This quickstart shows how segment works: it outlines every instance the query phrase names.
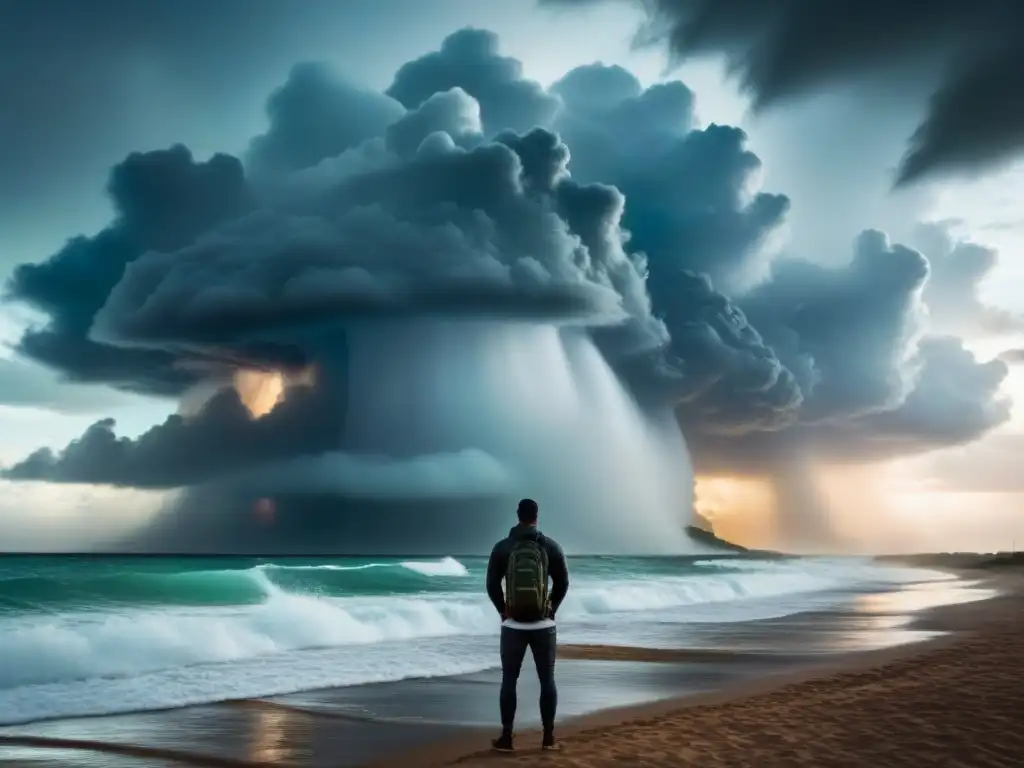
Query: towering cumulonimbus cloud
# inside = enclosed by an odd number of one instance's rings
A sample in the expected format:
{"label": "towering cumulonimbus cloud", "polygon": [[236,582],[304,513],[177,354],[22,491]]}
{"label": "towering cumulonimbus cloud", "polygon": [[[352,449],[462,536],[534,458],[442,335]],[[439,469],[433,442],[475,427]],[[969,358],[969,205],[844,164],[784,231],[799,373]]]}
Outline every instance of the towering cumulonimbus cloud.
{"label": "towering cumulonimbus cloud", "polygon": [[[979,362],[956,338],[931,339],[925,332],[972,331],[963,324],[969,315],[989,328],[1008,315],[978,302],[977,285],[992,260],[976,267],[976,279],[966,283],[950,274],[973,255],[992,252],[967,243],[924,242],[926,253],[890,243],[881,232],[863,232],[846,267],[830,268],[789,259],[770,264],[763,248],[790,205],[785,197],[752,191],[751,178],[761,163],[743,147],[744,134],[733,128],[697,127],[692,93],[674,83],[645,90],[622,69],[595,64],[576,69],[554,86],[567,106],[556,124],[574,151],[574,173],[597,174],[623,188],[627,202],[623,219],[632,239],[649,256],[651,301],[672,335],[671,352],[684,372],[678,410],[699,472],[768,475],[777,488],[782,543],[818,546],[834,544],[821,494],[809,491],[814,481],[796,479],[811,472],[816,462],[869,461],[973,440],[1009,418],[1008,404],[999,391],[1007,370],[1002,361]],[[723,285],[732,302],[711,288]],[[822,263],[843,263],[828,253]],[[620,141],[624,135],[636,135],[637,142]]]}
{"label": "towering cumulonimbus cloud", "polygon": [[[712,54],[723,54],[744,88],[752,94],[756,109],[765,109],[791,98],[826,89],[836,82],[882,81],[931,96],[927,114],[911,137],[896,178],[897,184],[909,184],[929,174],[951,169],[988,167],[1020,152],[1024,144],[1024,6],[1014,0],[908,0],[899,3],[882,0],[838,0],[828,3],[805,0],[758,2],[754,0],[644,0],[638,4],[648,12],[649,24],[640,32],[640,40],[664,42],[677,60]],[[569,7],[595,3],[602,0],[539,0],[542,5]]]}
{"label": "towering cumulonimbus cloud", "polygon": [[[325,149],[339,154],[296,160],[272,142],[254,141],[251,153],[263,151],[260,205],[208,228],[183,247],[149,250],[122,266],[122,274],[91,319],[90,340],[117,348],[162,350],[182,361],[226,360],[235,349],[247,353],[246,364],[268,364],[266,351],[297,347],[317,366],[346,367],[344,377],[318,377],[308,394],[294,388],[266,416],[254,417],[231,389],[217,394],[190,415],[174,416],[135,441],[116,438],[107,419],[60,453],[39,452],[6,471],[6,477],[153,487],[217,486],[228,500],[270,485],[280,495],[334,494],[346,507],[363,508],[367,486],[356,478],[377,468],[392,479],[375,486],[389,498],[420,483],[426,467],[446,467],[480,495],[480,513],[512,494],[507,476],[517,476],[559,507],[581,506],[602,521],[577,525],[580,545],[598,548],[633,539],[632,547],[684,547],[681,525],[689,481],[675,483],[652,446],[676,452],[685,478],[685,446],[671,442],[629,399],[589,340],[586,327],[629,324],[640,349],[654,354],[668,342],[664,326],[651,313],[643,256],[624,250],[621,193],[612,186],[576,183],[567,172],[568,150],[555,134],[539,128],[523,133],[503,131],[485,140],[480,105],[460,87],[433,95],[356,146]],[[629,482],[613,481],[612,466],[636,463]],[[619,513],[632,500],[644,510],[631,521]],[[307,415],[326,413],[321,423],[309,425]],[[396,526],[412,537],[423,526]],[[428,496],[445,488],[418,486]],[[307,77],[300,67],[290,79]]]}
{"label": "towering cumulonimbus cloud", "polygon": [[351,83],[339,77],[326,64],[304,63],[293,67],[284,85],[272,93],[267,102],[268,130],[251,140],[246,159],[247,167],[256,175],[279,174],[311,167],[327,157],[334,157],[382,134],[388,126],[402,118],[406,110],[396,101],[378,92]]}
{"label": "towering cumulonimbus cloud", "polygon": [[761,162],[747,147],[745,133],[729,126],[697,126],[693,93],[680,82],[663,83],[644,89],[634,75],[620,67],[592,64],[573,69],[551,87],[564,103],[554,124],[573,152],[573,176],[614,184],[627,198],[623,219],[631,247],[646,254],[649,273],[647,284],[657,315],[665,321],[672,341],[663,356],[643,356],[626,361],[619,367],[642,398],[653,392],[682,402],[689,415],[725,430],[775,429],[793,422],[803,396],[793,377],[727,296],[729,289],[749,285],[763,267],[762,246],[790,206],[786,196],[751,190]]}
{"label": "towering cumulonimbus cloud", "polygon": [[[40,451],[4,471],[5,478],[190,489],[181,502],[193,511],[150,536],[151,545],[173,527],[187,540],[195,510],[221,498],[240,526],[270,479],[292,496],[279,500],[282,514],[308,515],[313,530],[339,506],[380,517],[385,507],[402,508],[405,533],[423,532],[401,487],[428,506],[453,495],[438,473],[467,478],[459,504],[479,511],[531,483],[594,530],[639,547],[672,544],[690,483],[687,447],[664,418],[674,408],[699,471],[770,475],[795,498],[810,461],[865,461],[971,441],[1009,417],[1000,389],[1007,363],[978,360],[952,332],[966,314],[978,315],[977,279],[989,262],[965,244],[912,249],[865,230],[843,266],[770,258],[766,248],[790,206],[788,198],[754,188],[761,163],[738,128],[697,123],[693,92],[677,81],[645,88],[623,68],[593,64],[572,70],[548,90],[523,78],[520,63],[502,55],[492,32],[464,28],[431,53],[402,65],[385,95],[366,90],[313,64],[296,66],[268,102],[268,129],[250,143],[245,163],[222,154],[198,163],[184,147],[132,155],[114,170],[109,188],[118,217],[94,238],[77,238],[47,261],[17,268],[8,295],[46,313],[49,323],[26,333],[19,350],[71,378],[167,396],[188,393],[189,408],[135,440],[115,437],[113,422],[103,419],[61,452]],[[228,384],[239,370],[295,371],[313,366],[317,376],[289,387],[268,413],[255,413]],[[817,502],[788,522],[813,539],[827,534]],[[487,516],[464,524],[476,532],[494,528]],[[295,501],[300,485],[320,500]],[[366,497],[373,488],[390,490],[388,499]],[[366,542],[381,532],[360,522]],[[628,505],[642,526],[620,513]]]}
{"label": "towering cumulonimbus cloud", "polygon": [[801,410],[801,423],[811,423],[844,420],[897,407],[906,397],[910,383],[909,361],[915,339],[925,327],[920,293],[929,275],[928,261],[922,254],[907,247],[890,244],[883,232],[870,231],[860,234],[850,261],[844,267],[824,267],[808,261],[784,260],[774,264],[769,279],[751,290],[740,301],[748,316],[795,377],[805,395]]}
{"label": "towering cumulonimbus cloud", "polygon": [[798,418],[789,430],[772,432],[760,430],[735,442],[704,429],[711,450],[696,455],[709,471],[742,467],[765,468],[786,457],[786,446],[808,444],[820,458],[841,461],[889,457],[972,440],[1009,418],[1008,402],[999,392],[1008,370],[1003,360],[979,361],[957,337],[926,332],[929,316],[922,291],[929,283],[929,261],[918,251],[890,243],[883,233],[869,230],[860,236],[851,260],[843,267],[826,267],[804,261],[781,261],[774,265],[771,277],[739,300],[747,315],[797,381],[804,396]]}
{"label": "towering cumulonimbus cloud", "polygon": [[384,315],[461,314],[602,325],[650,317],[640,269],[623,249],[617,231],[623,197],[614,187],[580,187],[567,174],[568,151],[555,135],[538,128],[527,135],[505,136],[467,151],[455,147],[447,133],[426,132],[419,150],[407,160],[388,158],[381,169],[340,178],[324,195],[266,207],[211,231],[178,251],[151,252],[130,264],[94,319],[93,336],[115,343],[229,343],[288,328]]}
{"label": "towering cumulonimbus cloud", "polygon": [[754,183],[762,161],[748,149],[746,134],[738,128],[713,124],[703,127],[697,125],[693,93],[680,82],[660,83],[644,90],[636,78],[621,67],[593,64],[576,68],[551,87],[566,104],[554,125],[574,152],[573,174],[583,179],[615,184],[628,199],[623,225],[631,232],[631,246],[648,254],[653,275],[652,290],[657,290],[658,278],[681,268],[708,274],[718,288],[732,294],[758,276],[760,247],[782,221],[791,203],[785,196],[755,190]]}
{"label": "towering cumulonimbus cloud", "polygon": [[457,87],[462,89],[476,100],[480,107],[482,126],[492,136],[503,129],[524,133],[535,127],[547,127],[559,109],[559,100],[535,82],[523,77],[523,68],[519,60],[500,54],[498,35],[488,30],[466,28],[450,35],[442,42],[440,49],[408,62],[400,67],[386,93],[410,110],[415,110],[434,95]]}

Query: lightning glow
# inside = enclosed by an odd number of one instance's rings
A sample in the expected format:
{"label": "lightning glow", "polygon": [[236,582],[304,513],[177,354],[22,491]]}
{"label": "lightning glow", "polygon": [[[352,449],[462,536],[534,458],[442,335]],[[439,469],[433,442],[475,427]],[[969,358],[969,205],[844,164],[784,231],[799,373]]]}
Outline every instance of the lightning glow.
{"label": "lightning glow", "polygon": [[270,412],[286,395],[287,389],[292,386],[311,386],[315,384],[315,368],[311,366],[294,372],[253,369],[240,369],[233,374],[233,384],[241,400],[253,418],[260,418]]}

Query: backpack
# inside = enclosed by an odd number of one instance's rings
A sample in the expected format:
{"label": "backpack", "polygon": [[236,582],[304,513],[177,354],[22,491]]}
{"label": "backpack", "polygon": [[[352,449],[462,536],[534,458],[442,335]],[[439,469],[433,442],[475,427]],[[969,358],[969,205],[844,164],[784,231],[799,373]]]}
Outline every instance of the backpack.
{"label": "backpack", "polygon": [[509,555],[505,578],[506,586],[506,607],[507,617],[515,621],[532,622],[543,620],[548,614],[548,555],[542,541],[534,538],[520,538],[515,540]]}

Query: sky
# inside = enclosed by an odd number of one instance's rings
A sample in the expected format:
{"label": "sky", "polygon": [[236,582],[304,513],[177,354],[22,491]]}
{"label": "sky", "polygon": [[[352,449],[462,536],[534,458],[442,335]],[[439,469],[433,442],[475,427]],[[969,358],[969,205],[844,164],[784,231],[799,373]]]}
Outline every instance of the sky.
{"label": "sky", "polygon": [[[288,461],[332,452],[337,432],[317,388],[334,379],[320,327],[452,317],[592,327],[602,357],[647,413],[675,409],[696,471],[696,507],[727,535],[749,543],[885,549],[1005,549],[1024,535],[1016,464],[1024,448],[1024,367],[1011,352],[1024,347],[1021,246],[1024,163],[1007,137],[1023,109],[1014,83],[991,74],[1002,58],[958,72],[1002,93],[1003,114],[980,98],[963,110],[975,123],[949,125],[941,96],[959,92],[929,43],[904,38],[904,49],[885,47],[906,20],[868,2],[883,44],[866,52],[852,31],[849,46],[796,45],[787,60],[761,20],[736,14],[715,34],[694,32],[703,3],[648,3],[649,15],[631,2],[409,0],[285,3],[220,0],[198,15],[170,1],[0,2],[0,100],[11,107],[0,116],[0,269],[9,289],[0,313],[0,464],[9,469],[0,508],[0,548],[76,548],[133,528],[159,511],[214,490],[230,496],[267,462],[284,462],[281,477],[302,477]],[[480,494],[502,473],[486,457],[522,456],[518,444],[466,456],[485,441],[470,425],[393,469],[403,482],[469,467]],[[224,478],[176,463],[184,443],[112,443],[111,417],[121,438],[135,439],[157,425],[204,428],[207,416],[223,436]],[[405,340],[407,352],[373,364],[400,376],[477,365],[440,330]],[[452,137],[434,173],[467,174],[447,191],[415,194],[420,164],[426,127]],[[316,217],[366,285],[324,281],[320,240],[295,227]],[[971,54],[987,28],[952,1],[932,33]],[[543,157],[558,173],[532,179],[544,203],[481,175]],[[303,286],[292,306],[238,265],[253,252]],[[250,432],[238,429],[225,387],[262,413],[281,391],[298,392]],[[636,435],[623,404],[619,423],[604,415],[572,422],[579,435]],[[439,240],[438,211],[475,205],[475,189],[492,224],[482,229],[461,215],[444,222],[458,241]],[[466,374],[458,385],[480,414],[501,404],[478,390],[502,384]],[[37,448],[60,449],[88,436],[86,461],[31,462]],[[511,275],[511,286],[492,282],[468,253],[483,246]],[[413,453],[409,441],[366,441],[342,455]],[[601,365],[570,345],[571,375],[603,380]],[[626,472],[622,454],[580,455],[580,465]],[[549,348],[501,336],[502,350],[532,360]],[[95,259],[121,248],[132,252],[124,279]],[[551,215],[583,246],[553,241]],[[491,31],[492,37],[464,36],[445,49],[445,38],[466,28]],[[593,409],[620,413],[619,396],[606,393]],[[586,496],[599,481],[581,470],[576,494]],[[57,270],[19,269],[64,253]],[[260,293],[265,304],[229,304],[226,297]],[[386,212],[383,223],[347,215],[366,208]],[[652,479],[673,471],[652,458],[645,466]],[[370,477],[367,465],[344,465],[354,478]],[[786,539],[764,519],[782,515]],[[377,247],[348,249],[352,236]]]}

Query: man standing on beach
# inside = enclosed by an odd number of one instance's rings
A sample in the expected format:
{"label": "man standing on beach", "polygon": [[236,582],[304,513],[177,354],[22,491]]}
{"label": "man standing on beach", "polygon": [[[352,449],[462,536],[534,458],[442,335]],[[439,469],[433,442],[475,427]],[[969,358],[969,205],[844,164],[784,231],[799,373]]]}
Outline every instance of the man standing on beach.
{"label": "man standing on beach", "polygon": [[557,704],[557,690],[554,677],[556,650],[556,632],[555,615],[568,590],[569,578],[565,556],[560,546],[537,529],[538,503],[531,499],[522,499],[517,508],[518,524],[510,530],[508,536],[495,545],[489,559],[486,580],[487,594],[502,618],[500,646],[502,680],[500,692],[501,736],[492,742],[493,750],[504,752],[513,752],[513,728],[517,704],[517,683],[527,648],[531,650],[540,683],[540,711],[543,730],[542,747],[547,750],[558,749],[553,733]]}

